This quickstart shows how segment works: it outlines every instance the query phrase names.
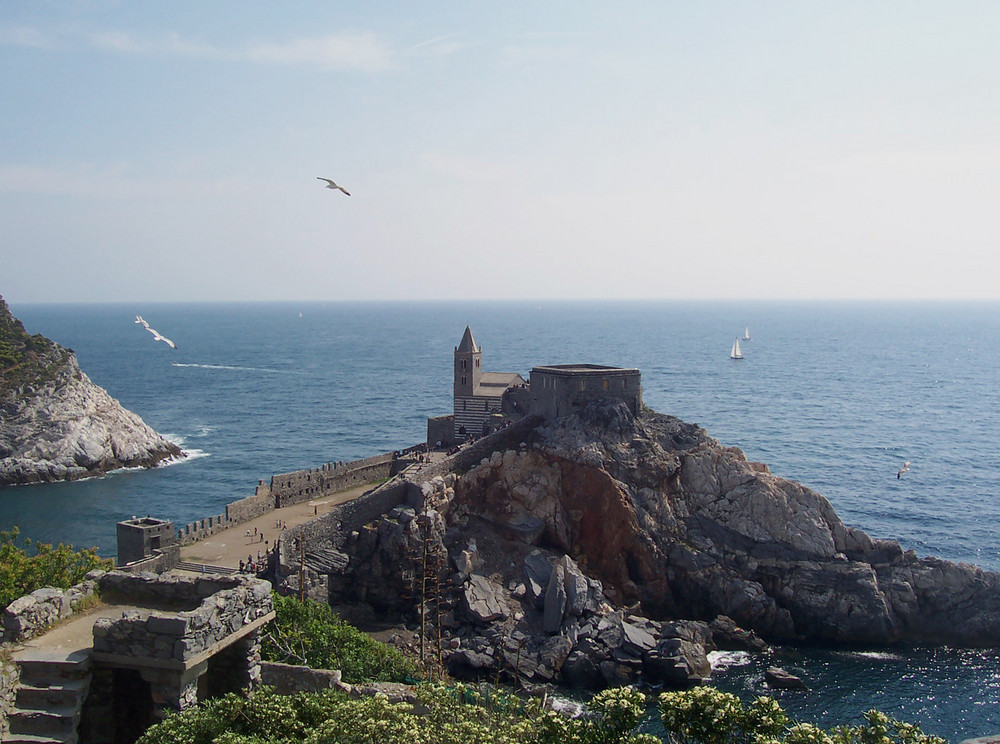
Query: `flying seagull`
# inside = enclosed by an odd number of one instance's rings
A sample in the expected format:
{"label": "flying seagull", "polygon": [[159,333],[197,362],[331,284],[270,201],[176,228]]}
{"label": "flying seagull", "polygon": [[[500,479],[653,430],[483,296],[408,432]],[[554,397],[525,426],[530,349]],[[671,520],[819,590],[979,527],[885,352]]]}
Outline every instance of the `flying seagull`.
{"label": "flying seagull", "polygon": [[162,341],[175,350],[177,347],[175,343],[167,337],[163,336],[157,331],[149,326],[149,324],[142,317],[137,315],[136,318],[135,323],[140,324],[153,335],[155,341]]}
{"label": "flying seagull", "polygon": [[339,190],[349,197],[351,195],[347,190],[330,179],[321,177],[317,177],[318,180],[322,180],[328,182],[327,189],[335,189]]}
{"label": "flying seagull", "polygon": [[910,461],[905,461],[903,465],[899,470],[897,474],[897,479],[900,479],[903,473],[910,471]]}

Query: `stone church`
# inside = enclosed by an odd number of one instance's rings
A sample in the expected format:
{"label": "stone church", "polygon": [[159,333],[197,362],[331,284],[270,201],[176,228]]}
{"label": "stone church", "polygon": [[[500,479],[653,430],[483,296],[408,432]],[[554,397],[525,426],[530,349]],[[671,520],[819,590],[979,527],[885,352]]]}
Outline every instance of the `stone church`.
{"label": "stone church", "polygon": [[638,369],[615,367],[588,363],[538,366],[531,370],[529,383],[518,373],[484,372],[482,366],[482,348],[475,341],[471,328],[467,326],[460,343],[454,350],[453,415],[428,419],[428,446],[458,443],[490,433],[510,422],[532,414],[550,418],[556,418],[570,413],[592,400],[612,398],[624,401],[635,415],[642,407],[641,376]]}

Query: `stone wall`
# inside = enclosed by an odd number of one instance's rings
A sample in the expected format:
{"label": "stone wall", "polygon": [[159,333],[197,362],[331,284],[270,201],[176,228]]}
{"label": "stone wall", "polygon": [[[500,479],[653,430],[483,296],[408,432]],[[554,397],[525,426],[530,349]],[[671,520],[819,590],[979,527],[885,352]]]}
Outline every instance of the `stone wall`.
{"label": "stone wall", "polygon": [[175,544],[157,550],[151,555],[141,560],[117,566],[118,570],[136,573],[146,572],[153,573],[161,573],[176,567],[180,560],[180,544]]}
{"label": "stone wall", "polygon": [[177,529],[177,544],[181,546],[192,544],[230,527],[250,521],[278,508],[307,501],[391,477],[413,462],[409,456],[426,450],[426,445],[422,443],[404,450],[386,453],[356,461],[325,464],[318,468],[298,471],[272,476],[270,483],[260,480],[253,495],[227,504],[224,515],[214,515],[185,525]]}
{"label": "stone wall", "polygon": [[18,665],[0,656],[0,739],[5,741],[9,730],[8,714],[13,707],[19,685],[20,670]]}
{"label": "stone wall", "polygon": [[103,572],[95,571],[87,574],[87,580],[66,590],[49,587],[41,588],[10,603],[3,611],[3,640],[7,643],[19,643],[30,639],[42,633],[53,624],[72,615],[84,600],[95,596],[98,590],[98,579]]}
{"label": "stone wall", "polygon": [[494,451],[500,450],[517,449],[531,433],[541,419],[536,416],[530,416],[471,443],[463,445],[459,451],[447,459],[432,465],[424,467],[420,474],[423,479],[428,480],[437,475],[443,476],[452,470],[463,472],[477,465],[484,459],[488,459]]}
{"label": "stone wall", "polygon": [[445,445],[451,445],[454,441],[454,415],[446,415],[442,416],[428,418],[427,425],[427,448],[433,448],[438,441]]}
{"label": "stone wall", "polygon": [[294,555],[296,540],[304,538],[306,550],[322,547],[340,548],[350,532],[360,530],[363,526],[411,498],[412,485],[403,479],[395,479],[354,500],[335,506],[327,513],[318,518],[284,530],[279,541],[279,562],[285,566],[298,565],[298,560]]}
{"label": "stone wall", "polygon": [[144,660],[182,664],[205,652],[244,626],[273,612],[270,583],[247,576],[215,576],[208,578],[125,573],[115,571],[100,578],[101,596],[126,598],[133,604],[154,603],[158,606],[176,606],[178,610],[126,611],[120,619],[100,618],[94,625],[94,653],[130,658],[134,662]]}
{"label": "stone wall", "polygon": [[178,528],[177,533],[177,544],[182,546],[197,542],[209,536],[232,526],[223,515],[215,515],[187,524],[182,528]]}
{"label": "stone wall", "polygon": [[261,480],[256,487],[254,495],[228,504],[225,508],[226,520],[231,524],[240,524],[250,521],[271,511],[275,508],[275,501],[269,484]]}
{"label": "stone wall", "polygon": [[392,452],[346,463],[329,463],[319,468],[272,476],[270,488],[277,507],[300,503],[320,497],[328,493],[335,493],[389,477],[399,471],[395,462],[399,453]]}
{"label": "stone wall", "polygon": [[262,662],[260,666],[262,684],[274,688],[279,695],[289,695],[301,692],[320,692],[337,687],[341,683],[342,677],[340,670],[325,670],[273,662]]}

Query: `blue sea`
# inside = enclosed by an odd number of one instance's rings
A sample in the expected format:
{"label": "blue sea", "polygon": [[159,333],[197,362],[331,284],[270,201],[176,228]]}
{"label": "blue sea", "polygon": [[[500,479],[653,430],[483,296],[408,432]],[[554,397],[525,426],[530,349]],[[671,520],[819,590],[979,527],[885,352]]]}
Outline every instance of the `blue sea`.
{"label": "blue sea", "polygon": [[[652,408],[699,424],[718,440],[770,465],[773,473],[805,484],[828,497],[844,521],[880,538],[896,538],[906,548],[1000,571],[1000,400],[1000,303],[511,302],[12,305],[25,327],[74,350],[84,371],[128,408],[192,454],[185,462],[151,471],[125,471],[81,482],[0,489],[0,530],[17,524],[25,535],[44,541],[96,547],[113,556],[115,522],[147,513],[179,524],[222,512],[225,503],[251,494],[258,479],[331,461],[356,459],[424,440],[427,417],[451,412],[452,353],[468,323],[482,348],[485,370],[526,373],[537,364],[588,362],[640,368],[645,401]],[[876,705],[951,741],[1000,732],[1000,653],[935,648],[856,651],[781,649],[777,662],[806,678],[813,691],[780,694],[781,703],[798,718],[828,725],[851,720]],[[716,676],[719,684],[748,698],[763,693],[763,662],[737,658]],[[137,313],[178,345],[174,351],[133,322]],[[739,335],[745,359],[730,361],[730,346]],[[908,460],[911,469],[897,479],[897,470]]]}

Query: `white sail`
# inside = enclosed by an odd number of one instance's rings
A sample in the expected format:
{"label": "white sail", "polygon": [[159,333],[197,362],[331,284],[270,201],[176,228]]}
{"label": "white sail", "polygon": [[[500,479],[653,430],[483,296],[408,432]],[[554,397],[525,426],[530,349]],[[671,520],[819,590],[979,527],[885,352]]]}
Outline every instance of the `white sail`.
{"label": "white sail", "polygon": [[738,338],[736,338],[732,347],[730,355],[731,359],[742,359],[743,357]]}
{"label": "white sail", "polygon": [[745,328],[744,340],[750,340],[751,338],[748,327]]}

